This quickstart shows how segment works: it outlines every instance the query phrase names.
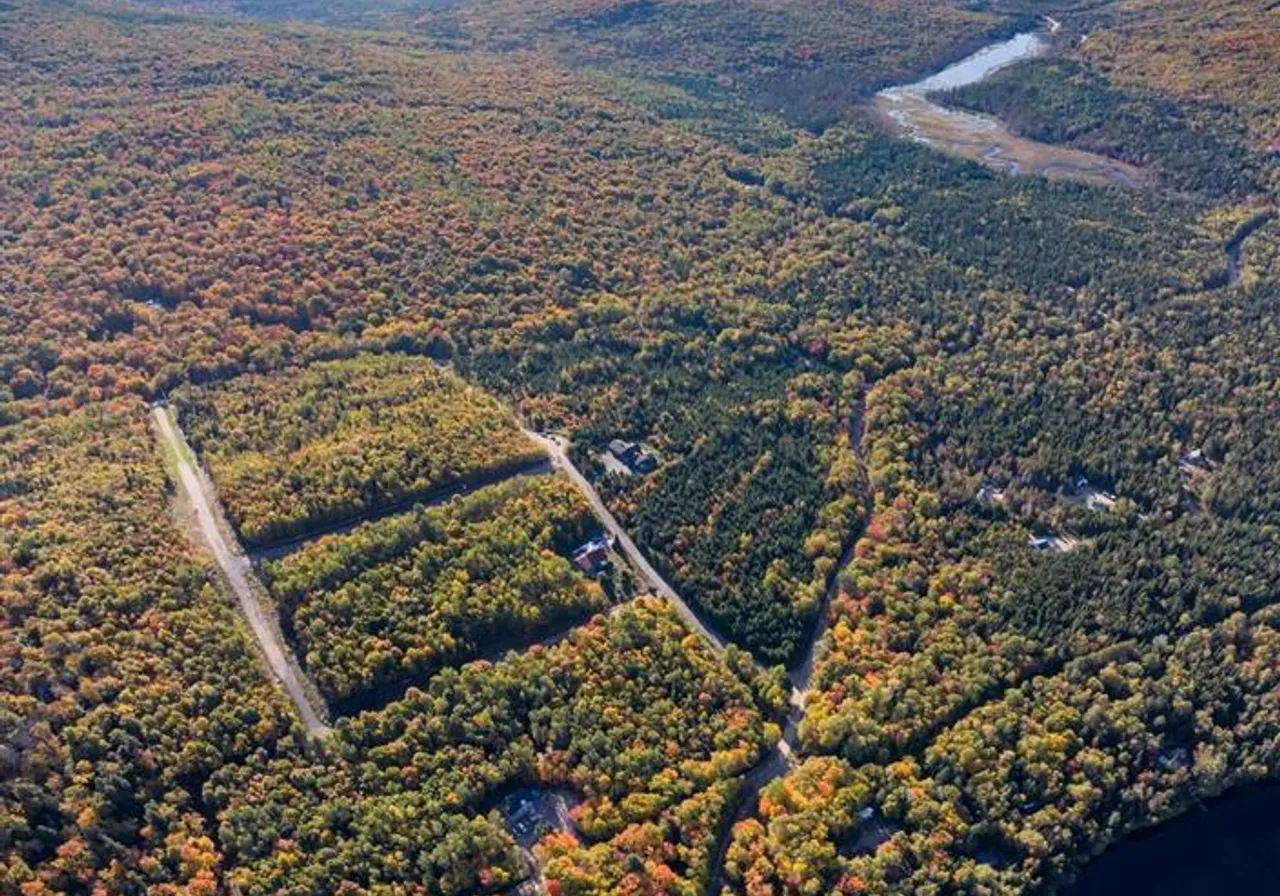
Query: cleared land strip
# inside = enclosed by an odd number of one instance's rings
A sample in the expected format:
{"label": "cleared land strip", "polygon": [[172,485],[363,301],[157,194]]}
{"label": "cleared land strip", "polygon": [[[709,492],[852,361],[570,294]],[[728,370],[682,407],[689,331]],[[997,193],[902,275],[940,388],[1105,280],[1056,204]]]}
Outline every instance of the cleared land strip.
{"label": "cleared land strip", "polygon": [[548,475],[554,472],[554,466],[549,458],[542,458],[521,466],[477,477],[465,482],[451,484],[433,491],[385,504],[320,525],[301,534],[261,546],[248,548],[248,554],[255,561],[277,560],[327,535],[347,534],[362,525],[405,513],[418,507],[434,507],[447,504],[455,498],[518,476]]}
{"label": "cleared land strip", "polygon": [[237,598],[242,612],[261,647],[271,671],[284,686],[308,732],[313,736],[326,738],[331,732],[311,703],[301,677],[290,663],[287,652],[256,596],[250,577],[252,573],[251,563],[238,544],[228,542],[223,533],[225,526],[216,498],[211,495],[194,462],[194,455],[172,420],[167,407],[158,405],[151,410],[160,435],[173,460],[178,476],[178,485],[185,493],[194,511],[202,539],[211,552]]}

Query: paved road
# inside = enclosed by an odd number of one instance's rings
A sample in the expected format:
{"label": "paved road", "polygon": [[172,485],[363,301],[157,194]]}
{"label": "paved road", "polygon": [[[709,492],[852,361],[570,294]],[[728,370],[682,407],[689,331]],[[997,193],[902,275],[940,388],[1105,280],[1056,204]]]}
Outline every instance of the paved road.
{"label": "paved road", "polygon": [[[742,790],[714,849],[709,893],[716,896],[722,886],[724,861],[731,841],[732,825],[754,811],[760,790],[792,768],[796,761],[794,750],[814,669],[816,647],[825,634],[829,604],[839,588],[839,573],[850,561],[854,545],[852,539],[847,546],[828,585],[812,636],[800,663],[788,673],[792,687],[783,735],[766,756],[744,775]],[[547,450],[555,466],[564,471],[589,502],[595,513],[632,565],[646,581],[650,588],[670,601],[689,626],[698,633],[718,652],[724,651],[725,640],[705,623],[654,568],[603,502],[596,490],[569,459],[562,443],[553,437],[526,430],[528,435]],[[860,454],[865,422],[866,402],[864,393],[850,418],[849,435],[852,448]]]}
{"label": "paved road", "polygon": [[156,406],[153,410],[153,417],[164,441],[173,452],[182,488],[194,509],[202,538],[222,570],[238,600],[242,611],[262,649],[271,670],[284,686],[307,730],[312,736],[325,737],[332,731],[322,720],[311,704],[301,680],[289,662],[286,653],[257,598],[250,580],[251,564],[237,543],[229,544],[219,526],[219,511],[216,498],[209,494],[199,473],[189,459],[192,455],[182,435],[173,423],[166,407]]}
{"label": "paved road", "polygon": [[[650,563],[618,521],[605,505],[594,487],[570,460],[560,440],[526,429],[528,435],[547,450],[554,464],[566,474],[589,502],[594,512],[628,560],[652,589],[670,602],[689,626],[696,632],[719,654],[725,649],[725,640],[704,622]],[[730,820],[718,840],[713,857],[711,895],[718,894],[723,871],[724,858],[729,845],[731,824],[753,809],[760,789],[768,783],[786,772],[795,762],[793,747],[798,735],[798,725],[803,716],[805,697],[803,690],[793,687],[783,736],[766,756],[744,775],[744,786]],[[812,670],[812,648],[802,664],[802,669]],[[803,672],[801,678],[807,687],[808,673]]]}
{"label": "paved road", "polygon": [[[547,450],[555,466],[565,472],[590,503],[595,513],[627,558],[646,581],[650,588],[670,601],[690,627],[697,632],[718,652],[724,651],[726,641],[699,616],[649,562],[622,526],[605,505],[594,487],[570,460],[560,439],[525,429],[527,435]],[[777,747],[790,762],[799,717],[803,716],[805,701],[814,669],[816,647],[825,633],[827,609],[838,587],[838,574],[832,577],[823,601],[814,630],[800,663],[788,673],[792,688],[789,701],[793,709],[788,721],[787,732]],[[860,451],[865,415],[865,394],[851,417],[849,435],[855,451]],[[837,573],[847,565],[852,555],[852,540],[837,564]]]}

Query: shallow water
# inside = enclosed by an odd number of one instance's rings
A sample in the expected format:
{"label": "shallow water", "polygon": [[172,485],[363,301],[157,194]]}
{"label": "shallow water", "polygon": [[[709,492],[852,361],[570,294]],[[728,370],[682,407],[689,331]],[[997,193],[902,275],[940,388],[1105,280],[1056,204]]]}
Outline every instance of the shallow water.
{"label": "shallow water", "polygon": [[908,92],[920,94],[953,89],[980,82],[997,70],[1018,61],[1036,57],[1046,52],[1050,45],[1036,32],[1025,32],[1005,41],[987,46],[970,56],[917,82],[887,89],[881,93]]}
{"label": "shallow water", "polygon": [[874,98],[874,106],[895,133],[935,147],[942,151],[968,158],[1009,174],[1030,173],[1050,179],[1066,179],[1131,187],[1144,180],[1142,172],[1130,165],[1087,152],[1033,141],[1014,135],[998,119],[940,105],[929,98],[936,93],[978,83],[1002,67],[1047,53],[1051,46],[1039,32],[1025,32],[986,47],[960,61],[916,82],[883,89]]}

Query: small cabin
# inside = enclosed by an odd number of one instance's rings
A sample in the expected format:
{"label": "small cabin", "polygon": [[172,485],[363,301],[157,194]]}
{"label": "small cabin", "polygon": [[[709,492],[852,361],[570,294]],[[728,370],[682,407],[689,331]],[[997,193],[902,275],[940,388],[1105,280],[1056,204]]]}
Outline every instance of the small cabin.
{"label": "small cabin", "polygon": [[1216,467],[1216,463],[1199,447],[1183,454],[1179,460],[1179,467],[1183,473],[1194,474],[1211,472]]}
{"label": "small cabin", "polygon": [[1157,759],[1158,764],[1164,772],[1173,772],[1190,767],[1192,763],[1192,757],[1189,749],[1180,746],[1178,747],[1166,747],[1159,752]]}
{"label": "small cabin", "polygon": [[614,439],[609,442],[608,449],[610,453],[618,460],[631,466],[633,457],[640,452],[639,446],[635,443],[620,439]]}
{"label": "small cabin", "polygon": [[653,471],[657,465],[656,458],[650,453],[644,450],[636,443],[620,439],[614,439],[609,442],[608,451],[616,460],[626,465],[630,470],[641,473],[648,473]]}
{"label": "small cabin", "polygon": [[610,565],[609,552],[609,543],[603,538],[598,538],[587,542],[574,551],[572,558],[574,565],[584,572],[592,575],[597,574],[607,569]]}
{"label": "small cabin", "polygon": [[977,503],[990,507],[1003,503],[1005,495],[1004,490],[989,484],[985,484],[980,487],[975,496]]}
{"label": "small cabin", "polygon": [[1111,510],[1115,508],[1117,498],[1114,494],[1103,491],[1092,491],[1085,495],[1085,504],[1088,509],[1093,510]]}
{"label": "small cabin", "polygon": [[902,829],[901,825],[882,816],[873,807],[864,807],[857,815],[858,824],[846,835],[838,845],[838,849],[841,855],[847,858],[872,855],[896,833]]}

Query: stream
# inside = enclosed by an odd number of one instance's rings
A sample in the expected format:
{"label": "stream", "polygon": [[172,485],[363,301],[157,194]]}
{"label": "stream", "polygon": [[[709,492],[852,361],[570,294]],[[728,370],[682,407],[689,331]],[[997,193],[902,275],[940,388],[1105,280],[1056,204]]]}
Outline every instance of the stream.
{"label": "stream", "polygon": [[1242,272],[1242,251],[1245,240],[1276,217],[1277,213],[1274,209],[1268,209],[1257,214],[1240,226],[1227,243],[1225,247],[1227,258],[1227,264],[1225,274],[1227,285],[1234,287],[1240,284]]}
{"label": "stream", "polygon": [[1023,32],[1003,41],[997,42],[917,82],[886,88],[875,95],[873,107],[893,133],[1011,174],[1031,173],[1051,179],[1068,179],[1133,188],[1145,179],[1143,172],[1131,165],[1088,152],[1034,141],[1014,135],[999,119],[940,105],[931,98],[940,93],[980,82],[994,72],[1009,65],[1047,53],[1052,48],[1044,32]]}

